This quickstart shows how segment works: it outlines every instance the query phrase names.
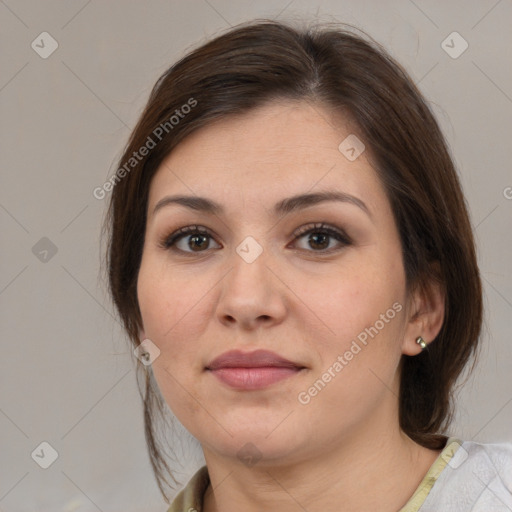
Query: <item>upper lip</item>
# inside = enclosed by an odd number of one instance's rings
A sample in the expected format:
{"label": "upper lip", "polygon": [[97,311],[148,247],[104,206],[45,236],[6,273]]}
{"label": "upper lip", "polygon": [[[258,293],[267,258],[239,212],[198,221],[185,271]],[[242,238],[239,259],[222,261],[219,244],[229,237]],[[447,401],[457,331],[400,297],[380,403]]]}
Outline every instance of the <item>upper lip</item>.
{"label": "upper lip", "polygon": [[222,354],[207,364],[206,368],[210,370],[215,370],[223,368],[245,368],[268,367],[277,367],[302,368],[304,367],[272,352],[265,350],[258,350],[247,353],[237,350],[232,350]]}

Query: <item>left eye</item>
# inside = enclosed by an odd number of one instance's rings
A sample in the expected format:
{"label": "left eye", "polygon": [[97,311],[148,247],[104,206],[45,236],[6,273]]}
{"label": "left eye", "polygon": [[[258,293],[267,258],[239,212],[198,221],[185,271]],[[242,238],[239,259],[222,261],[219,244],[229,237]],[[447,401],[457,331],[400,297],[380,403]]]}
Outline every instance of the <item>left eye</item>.
{"label": "left eye", "polygon": [[[209,249],[210,241],[214,241],[217,245],[217,248],[221,248],[214,239],[211,233],[205,228],[201,226],[190,226],[179,229],[163,240],[160,245],[166,249],[171,249],[186,253],[192,253],[205,252]],[[306,243],[315,250],[309,252],[332,252],[339,249],[332,249],[330,241],[336,240],[341,247],[350,245],[351,241],[347,235],[342,231],[336,228],[320,223],[321,224],[309,225],[300,228],[293,234],[294,238],[293,242],[308,237]]]}
{"label": "left eye", "polygon": [[320,250],[316,250],[312,252],[324,252],[329,253],[337,250],[341,247],[335,248],[329,247],[332,240],[333,239],[337,241],[339,246],[343,247],[351,244],[351,241],[347,235],[342,231],[336,228],[320,223],[312,226],[310,225],[304,226],[294,233],[294,241],[304,238],[309,235],[306,241],[309,245],[309,247],[320,247]]}

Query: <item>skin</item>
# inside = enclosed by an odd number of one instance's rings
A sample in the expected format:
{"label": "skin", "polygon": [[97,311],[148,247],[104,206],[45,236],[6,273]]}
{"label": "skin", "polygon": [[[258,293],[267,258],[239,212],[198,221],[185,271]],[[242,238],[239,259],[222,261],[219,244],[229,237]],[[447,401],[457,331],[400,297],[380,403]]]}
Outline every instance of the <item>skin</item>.
{"label": "skin", "polygon": [[[337,149],[341,141],[358,130],[323,107],[303,102],[279,101],[201,129],[182,141],[163,163],[151,183],[145,241],[138,281],[138,298],[143,320],[141,339],[149,338],[161,351],[152,365],[159,387],[171,410],[202,446],[212,484],[206,493],[204,507],[207,512],[236,510],[325,511],[396,511],[408,501],[439,453],[417,445],[399,429],[398,398],[401,354],[417,355],[421,350],[414,340],[421,335],[429,343],[442,327],[444,306],[443,294],[433,282],[423,292],[407,293],[399,236],[387,195],[369,161],[368,148],[352,163]],[[296,375],[258,391],[232,390],[204,369],[208,362],[231,348],[251,352],[263,347],[306,367]],[[298,401],[299,392],[307,391],[350,347],[353,340],[397,302],[403,307],[324,388],[305,405]],[[273,204],[293,195],[328,190],[349,193],[365,203],[370,214],[352,203],[328,201],[280,216],[272,215]],[[161,198],[176,194],[203,196],[220,203],[226,211],[216,216],[172,203],[152,213]],[[322,222],[346,232],[353,242],[345,246],[332,237],[315,245],[307,234],[295,239],[296,228]],[[161,247],[160,241],[181,227],[198,224],[213,232],[197,250],[189,234],[176,243],[180,251]],[[254,262],[248,264],[235,249],[249,235],[264,249]],[[236,455],[247,442],[256,447],[259,460],[249,467]]]}

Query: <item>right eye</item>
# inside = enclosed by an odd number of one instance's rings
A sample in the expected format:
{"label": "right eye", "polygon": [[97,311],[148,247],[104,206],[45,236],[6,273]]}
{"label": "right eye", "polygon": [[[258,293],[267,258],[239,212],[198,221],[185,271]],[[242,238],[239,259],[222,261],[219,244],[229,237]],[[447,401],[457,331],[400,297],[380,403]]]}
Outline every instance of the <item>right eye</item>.
{"label": "right eye", "polygon": [[175,251],[190,254],[204,252],[209,249],[210,241],[213,240],[213,236],[210,231],[202,226],[194,225],[184,227],[165,237],[160,244],[161,247]]}

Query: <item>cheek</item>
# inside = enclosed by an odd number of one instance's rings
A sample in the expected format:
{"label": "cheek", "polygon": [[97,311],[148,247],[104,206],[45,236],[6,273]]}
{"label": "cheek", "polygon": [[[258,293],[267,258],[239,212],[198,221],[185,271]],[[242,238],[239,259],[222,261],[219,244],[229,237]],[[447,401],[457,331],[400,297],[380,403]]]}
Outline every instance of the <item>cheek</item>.
{"label": "cheek", "polygon": [[328,335],[311,339],[311,348],[318,353],[320,371],[311,376],[311,385],[324,374],[326,380],[332,379],[328,373],[337,375],[322,393],[323,398],[319,402],[335,407],[339,403],[349,404],[355,411],[366,406],[391,387],[401,355],[401,341],[405,320],[404,310],[405,302],[405,277],[400,262],[400,255],[395,253],[392,259],[382,258],[383,251],[376,247],[366,258],[356,258],[352,261],[345,260],[346,265],[336,275],[336,280],[331,282],[328,293],[318,283],[310,287],[311,304],[316,304],[315,310],[329,328]]}
{"label": "cheek", "polygon": [[171,328],[173,323],[173,315],[175,310],[171,294],[167,292],[168,285],[166,281],[154,271],[154,267],[149,263],[145,263],[144,259],[139,272],[137,287],[137,295],[142,318],[145,336],[155,342],[161,341],[164,336],[165,332]]}
{"label": "cheek", "polygon": [[[334,333],[336,338],[344,340],[355,337],[368,326],[372,325],[397,302],[402,304],[404,297],[405,285],[401,268],[394,264],[386,265],[381,262],[368,260],[367,264],[360,260],[352,265],[347,265],[331,279],[321,287],[309,286],[309,296],[320,316]],[[394,309],[388,316],[396,317]],[[389,322],[388,325],[400,322]],[[328,284],[328,290],[324,287]]]}
{"label": "cheek", "polygon": [[298,398],[300,404],[308,404],[305,411],[314,423],[318,422],[318,428],[323,428],[321,423],[326,421],[326,410],[341,410],[350,412],[343,421],[356,424],[369,411],[375,409],[394,387],[397,367],[401,357],[400,340],[405,321],[404,308],[405,292],[401,269],[398,265],[394,271],[390,272],[390,266],[364,265],[359,261],[358,266],[342,272],[331,285],[328,295],[317,285],[309,289],[312,302],[316,304],[318,314],[329,328],[329,335],[310,338],[310,348],[317,353],[319,363],[306,384],[301,390],[302,394]]}
{"label": "cheek", "polygon": [[[201,308],[205,306],[201,298],[205,293],[192,285],[184,289],[184,278],[178,272],[165,268],[165,264],[150,255],[143,258],[138,276],[137,293],[143,324],[144,336],[152,341],[160,351],[159,357],[153,362],[152,367],[158,386],[170,409],[182,419],[196,416],[201,412],[197,400],[191,400],[191,394],[195,388],[196,366],[199,371],[202,362],[198,359],[199,349],[197,340],[199,339]],[[187,426],[192,433],[193,424]]]}
{"label": "cheek", "polygon": [[158,258],[151,255],[145,255],[142,260],[137,283],[137,294],[142,317],[145,334],[149,338],[153,337],[165,346],[166,340],[175,337],[175,332],[180,329],[181,325],[200,300],[200,290],[180,276],[180,271],[174,268],[169,268]]}

